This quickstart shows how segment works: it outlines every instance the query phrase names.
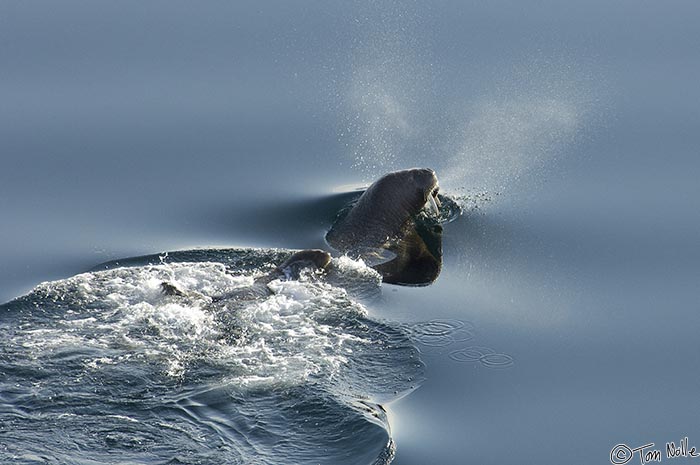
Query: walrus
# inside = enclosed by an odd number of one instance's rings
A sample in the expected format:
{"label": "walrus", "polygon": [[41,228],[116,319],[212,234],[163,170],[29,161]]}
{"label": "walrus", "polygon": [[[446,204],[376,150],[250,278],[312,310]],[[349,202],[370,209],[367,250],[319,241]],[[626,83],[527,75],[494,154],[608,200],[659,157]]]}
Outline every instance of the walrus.
{"label": "walrus", "polygon": [[441,241],[442,228],[439,222],[441,201],[438,195],[439,189],[437,177],[433,170],[425,168],[415,168],[390,173],[375,181],[361,196],[345,215],[341,213],[324,238],[331,247],[354,258],[362,258],[383,276],[384,282],[407,285],[424,285],[433,282],[440,273],[442,256]]}
{"label": "walrus", "polygon": [[274,294],[273,290],[268,286],[273,280],[299,280],[303,271],[324,271],[331,262],[331,254],[319,249],[306,249],[294,253],[271,271],[254,279],[252,286],[243,287],[224,294],[212,297],[208,297],[196,291],[183,291],[170,282],[163,281],[160,285],[160,290],[165,297],[171,299],[201,299],[205,301],[209,300],[207,307],[211,309],[215,319],[227,329],[224,338],[234,344],[238,344],[243,336],[237,310],[259,299],[264,299]]}
{"label": "walrus", "polygon": [[[426,285],[434,281],[440,273],[442,260],[442,232],[440,207],[447,201],[447,210],[458,211],[456,204],[448,198],[440,196],[437,176],[433,170],[425,168],[416,168],[388,173],[370,185],[358,199],[339,212],[337,219],[325,236],[328,245],[337,251],[353,258],[359,258],[378,272],[386,283],[406,285]],[[297,279],[301,270],[307,268],[324,270],[332,260],[328,252],[318,249],[297,251],[271,272],[256,279],[252,287],[236,291],[235,295],[222,297],[246,300],[271,294],[266,284],[276,279]],[[163,294],[171,296],[182,296],[182,292],[170,283],[164,282],[161,287]]]}
{"label": "walrus", "polygon": [[[214,301],[220,301],[228,299],[233,299],[241,301],[251,300],[259,297],[263,297],[273,294],[267,285],[275,279],[290,280],[294,280],[299,279],[301,273],[305,270],[324,270],[331,263],[331,257],[328,252],[318,249],[306,249],[294,253],[283,262],[268,273],[255,279],[252,286],[240,289],[232,293],[216,297]],[[164,295],[182,297],[187,295],[171,283],[165,281],[161,283],[161,291]]]}

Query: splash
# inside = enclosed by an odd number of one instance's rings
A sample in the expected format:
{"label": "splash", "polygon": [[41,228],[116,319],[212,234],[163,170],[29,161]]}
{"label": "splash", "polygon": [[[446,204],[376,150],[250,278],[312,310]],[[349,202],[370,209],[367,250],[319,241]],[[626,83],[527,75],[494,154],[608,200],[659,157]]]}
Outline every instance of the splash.
{"label": "splash", "polygon": [[355,115],[349,126],[349,131],[356,134],[353,148],[354,162],[352,167],[372,173],[395,168],[399,161],[400,154],[404,151],[413,131],[413,124],[409,119],[406,102],[402,100],[397,92],[392,92],[383,81],[381,77],[373,74],[372,70],[366,69],[358,72],[352,86],[351,100]]}
{"label": "splash", "polygon": [[451,168],[442,179],[445,184],[468,186],[470,190],[490,192],[504,192],[514,183],[521,182],[521,178],[533,170],[541,169],[556,155],[558,146],[573,135],[578,125],[577,116],[574,108],[564,102],[553,100],[539,101],[514,101],[479,105],[474,116],[465,125],[463,145],[451,158],[448,164]]}
{"label": "splash", "polygon": [[417,154],[426,148],[422,143],[429,128],[424,109],[431,98],[433,64],[423,59],[428,45],[415,31],[423,27],[421,16],[402,2],[370,3],[361,8],[356,19],[358,29],[351,53],[351,69],[341,97],[343,101],[341,111],[345,117],[345,126],[341,138],[353,160],[352,167],[365,175],[364,181],[373,181],[377,174],[406,167],[408,154]]}
{"label": "splash", "polygon": [[[472,192],[480,192],[494,195],[528,187],[523,185],[541,182],[544,174],[555,161],[566,154],[569,144],[573,143],[584,126],[589,107],[584,94],[577,89],[557,88],[563,82],[554,82],[545,75],[539,79],[539,85],[534,88],[512,84],[509,92],[483,98],[479,101],[465,104],[464,120],[445,146],[445,157],[442,163],[445,168],[441,180],[443,184]],[[515,73],[512,79],[518,79]]]}
{"label": "splash", "polygon": [[[335,258],[326,275],[302,274],[299,280],[260,282],[255,279],[291,255],[289,251],[248,249],[174,251],[166,256],[137,257],[100,266],[99,270],[39,285],[30,294],[1,306],[0,335],[0,391],[7,393],[0,402],[0,462],[14,462],[39,454],[51,463],[95,462],[222,463],[390,463],[394,448],[383,404],[412,391],[421,381],[423,368],[414,345],[400,327],[372,320],[363,304],[350,297],[379,289],[380,276],[359,262]],[[177,289],[177,293],[163,292],[164,281]]]}
{"label": "splash", "polygon": [[[471,69],[472,62],[445,62],[445,57],[435,55],[430,29],[425,23],[429,21],[429,11],[418,12],[415,4],[410,6],[401,1],[367,7],[371,11],[358,15],[362,39],[355,42],[351,54],[352,65],[345,91],[343,111],[346,122],[341,135],[354,169],[362,173],[366,182],[387,171],[418,166],[429,166],[438,172],[443,190],[467,196],[465,207],[474,202],[474,196],[489,197],[508,192],[523,192],[542,183],[548,173],[554,171],[557,160],[572,154],[571,146],[584,131],[600,101],[595,95],[592,74],[584,65],[585,59],[552,53],[549,57],[538,51],[511,62],[499,62],[494,58],[488,71]],[[461,68],[465,73],[454,73]]]}

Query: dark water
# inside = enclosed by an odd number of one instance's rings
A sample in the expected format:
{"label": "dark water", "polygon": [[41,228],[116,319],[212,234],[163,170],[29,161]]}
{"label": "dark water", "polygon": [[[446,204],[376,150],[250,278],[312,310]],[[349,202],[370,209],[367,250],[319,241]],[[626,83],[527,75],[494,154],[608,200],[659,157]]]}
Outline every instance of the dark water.
{"label": "dark water", "polygon": [[[256,287],[251,278],[290,254],[270,250],[233,249],[193,251],[141,258],[102,266],[101,270],[38,286],[31,294],[1,307],[3,314],[0,368],[3,374],[2,456],[5,461],[35,463],[389,463],[395,451],[383,405],[415,389],[423,379],[423,366],[406,328],[369,319],[366,308],[349,297],[376,294],[380,279],[374,271],[345,259],[334,260],[322,281],[310,273],[297,280],[270,282],[271,295],[245,294]],[[178,295],[166,295],[161,288],[163,281],[178,287]]]}
{"label": "dark water", "polygon": [[[347,191],[390,170],[424,165],[436,169],[442,189],[475,208],[444,228],[442,276],[425,289],[382,285],[378,295],[347,298],[367,311],[361,320],[390,328],[420,351],[426,377],[419,389],[387,405],[387,419],[369,420],[352,398],[336,398],[347,389],[323,385],[316,397],[297,387],[266,397],[238,389],[222,366],[236,361],[219,355],[227,347],[215,339],[192,338],[191,315],[173,316],[159,335],[144,331],[139,348],[120,346],[127,317],[120,315],[103,348],[97,326],[70,343],[70,327],[82,318],[117,318],[75,300],[43,316],[15,305],[3,308],[3,375],[0,452],[9,463],[47,463],[60,452],[58,463],[110,463],[117,452],[124,462],[222,463],[244,457],[273,463],[276,452],[304,463],[372,462],[394,438],[397,464],[450,463],[609,463],[612,447],[655,444],[669,463],[685,462],[665,457],[666,443],[686,437],[700,445],[697,356],[699,235],[700,57],[699,8],[692,2],[296,2],[120,3],[7,1],[0,4],[0,300],[7,302],[47,280],[66,279],[33,292],[60,287],[79,293],[82,278],[71,277],[107,261],[167,251],[212,247],[324,247],[323,234]],[[264,414],[265,448],[242,447],[239,432],[254,430],[256,410]],[[181,383],[166,361],[178,359],[172,350],[187,354],[192,377]],[[273,425],[297,425],[308,418],[314,428],[283,428],[296,440],[280,441]],[[152,356],[110,364],[89,361],[153,352]],[[389,375],[402,368],[399,357],[381,368]],[[362,382],[352,394],[371,398]],[[284,410],[301,402],[307,414]],[[342,380],[363,379],[340,369]],[[315,449],[323,436],[327,456]],[[274,410],[289,422],[275,422]]]}

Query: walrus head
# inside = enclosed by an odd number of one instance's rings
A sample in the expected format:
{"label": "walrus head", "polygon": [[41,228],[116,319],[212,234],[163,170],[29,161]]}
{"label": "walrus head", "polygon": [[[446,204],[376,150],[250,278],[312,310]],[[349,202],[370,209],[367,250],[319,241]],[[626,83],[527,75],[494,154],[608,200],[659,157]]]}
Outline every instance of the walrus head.
{"label": "walrus head", "polygon": [[326,239],[331,246],[344,252],[359,247],[378,247],[388,240],[402,235],[408,222],[424,208],[437,215],[438,205],[437,195],[438,189],[438,181],[433,169],[421,169],[404,170],[390,173],[377,180],[365,191],[345,217],[338,220],[327,234]]}
{"label": "walrus head", "polygon": [[[383,275],[385,282],[417,285],[432,282],[439,273],[441,265],[441,229],[437,220],[439,214],[438,181],[434,171],[430,169],[416,168],[389,173],[376,181],[365,191],[346,215],[338,219],[326,236],[326,240],[333,248],[351,256],[364,258],[368,251],[384,259],[374,267]],[[417,227],[416,218],[423,211],[436,220],[431,227]]]}

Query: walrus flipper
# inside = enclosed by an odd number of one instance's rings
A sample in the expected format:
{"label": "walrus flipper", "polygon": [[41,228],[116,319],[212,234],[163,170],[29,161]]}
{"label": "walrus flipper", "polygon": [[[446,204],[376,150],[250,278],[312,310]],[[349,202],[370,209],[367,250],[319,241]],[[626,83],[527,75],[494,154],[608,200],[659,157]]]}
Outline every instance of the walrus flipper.
{"label": "walrus flipper", "polygon": [[440,275],[442,260],[441,240],[440,242],[441,229],[438,225],[439,230],[431,231],[432,235],[426,236],[424,231],[419,227],[409,229],[392,247],[390,251],[395,253],[396,259],[373,267],[382,275],[384,282],[392,284],[418,286],[431,284]]}

